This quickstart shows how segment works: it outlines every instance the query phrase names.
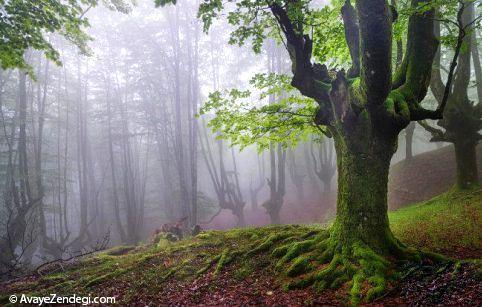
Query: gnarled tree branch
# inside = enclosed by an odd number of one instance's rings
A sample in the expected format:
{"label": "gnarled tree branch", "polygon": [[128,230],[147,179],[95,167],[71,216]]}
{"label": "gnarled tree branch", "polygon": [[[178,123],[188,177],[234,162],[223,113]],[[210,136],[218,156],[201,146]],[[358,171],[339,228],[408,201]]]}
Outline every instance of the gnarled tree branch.
{"label": "gnarled tree branch", "polygon": [[380,105],[384,103],[388,95],[391,88],[391,45],[392,29],[391,25],[392,21],[389,6],[385,0],[358,0],[356,3],[359,19],[360,37],[360,47],[361,69],[360,74],[361,94],[364,100],[370,105]]}
{"label": "gnarled tree branch", "polygon": [[348,77],[351,78],[359,76],[360,70],[359,37],[359,29],[358,22],[355,9],[351,4],[349,0],[346,0],[344,5],[342,7],[341,12],[344,24],[345,32],[345,37],[350,53],[352,61],[352,65],[348,72]]}

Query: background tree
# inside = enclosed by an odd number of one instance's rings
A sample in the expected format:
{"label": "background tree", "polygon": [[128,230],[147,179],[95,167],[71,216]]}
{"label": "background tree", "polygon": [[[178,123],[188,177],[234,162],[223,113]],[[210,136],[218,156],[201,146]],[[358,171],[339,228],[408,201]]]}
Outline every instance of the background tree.
{"label": "background tree", "polygon": [[[441,53],[439,47],[434,63],[431,82],[431,89],[437,101],[441,103],[446,95],[448,101],[443,118],[436,123],[443,129],[434,128],[424,121],[421,125],[433,135],[431,142],[448,142],[454,144],[457,169],[457,178],[455,188],[464,189],[479,186],[479,182],[476,153],[476,147],[482,137],[480,133],[482,126],[482,106],[480,102],[470,101],[468,94],[471,76],[471,54],[476,60],[478,56],[477,41],[472,33],[476,31],[474,26],[479,18],[474,15],[474,2],[462,2],[460,10],[464,12],[460,15],[460,26],[464,33],[463,41],[464,47],[460,52],[454,77],[453,86],[447,94],[445,91],[445,86],[442,78],[443,64],[441,60]],[[436,22],[435,32],[440,36],[440,22]],[[474,66],[478,64],[478,68],[473,67],[480,72],[480,63],[475,60]],[[481,92],[477,86],[478,95],[480,99]],[[481,82],[480,75],[476,82]],[[449,24],[449,29],[454,24]]]}
{"label": "background tree", "polygon": [[310,150],[313,163],[313,168],[315,173],[319,179],[323,184],[325,193],[331,191],[331,183],[336,170],[336,164],[335,155],[332,143],[327,139],[323,139],[323,142],[316,142],[317,152],[318,157],[315,156],[314,145],[315,142],[311,142]]}
{"label": "background tree", "polygon": [[265,161],[264,152],[257,156],[257,165],[255,178],[251,178],[249,187],[250,191],[250,197],[251,209],[254,211],[258,209],[258,195],[265,186],[266,185],[265,170]]}
{"label": "background tree", "polygon": [[237,226],[241,227],[245,226],[244,210],[245,202],[242,195],[239,180],[239,175],[237,170],[236,161],[234,153],[234,149],[232,149],[232,159],[233,171],[227,171],[224,158],[224,142],[220,139],[216,141],[218,149],[217,154],[218,161],[217,163],[211,146],[211,142],[206,131],[208,129],[204,127],[204,140],[200,140],[200,143],[204,160],[206,165],[217,197],[218,203],[220,209],[229,209],[237,219]]}

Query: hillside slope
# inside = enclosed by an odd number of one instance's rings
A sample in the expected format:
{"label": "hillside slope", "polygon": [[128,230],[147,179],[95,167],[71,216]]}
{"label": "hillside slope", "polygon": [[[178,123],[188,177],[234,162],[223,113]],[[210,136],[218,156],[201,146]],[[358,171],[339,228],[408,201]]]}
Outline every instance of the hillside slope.
{"label": "hillside slope", "polygon": [[[227,305],[261,304],[266,305],[305,305],[324,304],[333,305],[347,302],[346,287],[336,290],[329,289],[319,292],[310,287],[286,291],[285,286],[295,279],[286,275],[286,268],[276,266],[277,261],[273,252],[284,240],[277,242],[275,238],[302,240],[326,230],[320,225],[282,225],[257,228],[237,229],[226,231],[206,231],[194,237],[172,243],[160,236],[149,244],[136,247],[118,247],[72,263],[52,264],[39,274],[0,284],[0,305],[7,304],[10,294],[47,295],[51,293],[67,295],[81,295],[114,296],[120,304],[153,304],[192,305],[196,304]],[[430,201],[418,204],[390,213],[390,221],[395,234],[406,243],[424,249],[446,253],[455,258],[482,258],[481,244],[482,240],[482,189],[466,193],[449,193],[436,197]],[[434,304],[465,305],[482,303],[482,284],[480,266],[472,263],[464,262],[460,264],[451,264],[439,266],[413,265],[407,268],[407,273],[401,282],[392,284],[386,296],[380,298],[375,302],[396,305],[409,303],[421,305]]]}
{"label": "hillside slope", "polygon": [[[390,170],[388,203],[391,209],[396,209],[412,203],[427,200],[448,190],[455,183],[456,175],[456,168],[454,150],[452,145],[439,149],[414,156],[410,161],[404,160],[392,166]],[[479,174],[482,174],[482,143],[477,147],[477,153]]]}

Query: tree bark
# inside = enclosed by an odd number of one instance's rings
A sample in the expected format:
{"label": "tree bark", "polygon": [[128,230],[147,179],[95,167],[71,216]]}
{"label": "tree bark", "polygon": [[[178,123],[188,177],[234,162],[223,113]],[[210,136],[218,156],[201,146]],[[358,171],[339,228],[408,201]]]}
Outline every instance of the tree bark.
{"label": "tree bark", "polygon": [[395,240],[390,230],[387,211],[387,186],[390,161],[396,148],[396,138],[392,136],[373,136],[363,140],[353,136],[336,136],[335,144],[338,160],[338,188],[337,215],[334,227],[334,233],[339,244],[350,246],[358,241],[362,242],[377,251],[386,254],[393,250]]}

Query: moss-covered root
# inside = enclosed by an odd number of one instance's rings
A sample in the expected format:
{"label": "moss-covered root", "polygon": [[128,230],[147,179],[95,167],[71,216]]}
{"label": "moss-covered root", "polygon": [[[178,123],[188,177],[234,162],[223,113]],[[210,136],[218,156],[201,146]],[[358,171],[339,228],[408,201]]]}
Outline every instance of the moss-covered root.
{"label": "moss-covered root", "polygon": [[231,252],[229,248],[227,248],[223,250],[221,254],[217,255],[216,255],[207,261],[206,265],[204,267],[197,271],[196,275],[198,275],[198,276],[203,274],[207,271],[217,262],[213,275],[217,276],[225,266],[232,262],[240,253],[241,255],[241,251],[232,251]]}
{"label": "moss-covered root", "polygon": [[298,277],[293,279],[285,286],[289,289],[303,288],[311,285],[319,291],[329,288],[335,289],[347,284],[349,289],[350,303],[357,306],[363,299],[369,302],[383,294],[387,287],[388,279],[394,279],[397,275],[394,265],[388,260],[389,256],[383,256],[361,242],[355,242],[347,246],[343,246],[330,238],[320,240],[316,238],[310,240],[302,241],[279,247],[273,251],[273,255],[280,258],[277,268],[285,271],[288,277]]}

